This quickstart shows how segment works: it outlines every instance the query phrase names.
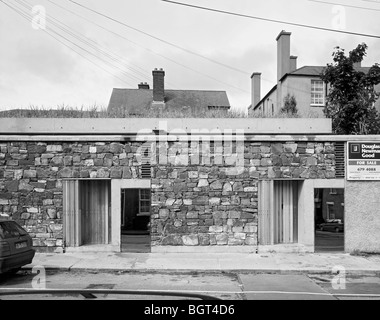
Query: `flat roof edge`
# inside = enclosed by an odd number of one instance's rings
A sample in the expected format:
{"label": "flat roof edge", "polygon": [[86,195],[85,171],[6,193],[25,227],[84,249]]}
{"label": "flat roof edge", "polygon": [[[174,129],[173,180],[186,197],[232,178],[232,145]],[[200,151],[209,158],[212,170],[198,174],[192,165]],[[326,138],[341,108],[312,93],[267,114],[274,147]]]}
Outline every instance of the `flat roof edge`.
{"label": "flat roof edge", "polygon": [[[336,135],[328,134],[306,135],[301,135],[255,134],[245,134],[241,135],[232,135],[228,136],[218,135],[197,135],[189,136],[189,141],[194,140],[199,140],[203,138],[211,140],[223,140],[223,138],[229,141],[234,141],[238,137],[244,141],[249,142],[332,142],[345,142],[350,141],[354,142],[369,141],[380,141],[380,135]],[[180,134],[171,134],[168,136],[152,136],[148,137],[149,136],[126,135],[61,135],[57,136],[53,135],[0,135],[0,143],[11,142],[81,142],[85,141],[92,142],[111,142],[156,141],[183,141]]]}
{"label": "flat roof edge", "polygon": [[200,133],[210,132],[214,133],[219,131],[223,133],[235,132],[243,132],[249,134],[331,134],[331,119],[321,118],[127,118],[123,119],[113,118],[106,119],[92,118],[75,118],[71,119],[53,118],[0,118],[0,135],[87,135],[127,135],[148,132],[154,130],[166,131],[167,132],[176,131],[195,134]]}

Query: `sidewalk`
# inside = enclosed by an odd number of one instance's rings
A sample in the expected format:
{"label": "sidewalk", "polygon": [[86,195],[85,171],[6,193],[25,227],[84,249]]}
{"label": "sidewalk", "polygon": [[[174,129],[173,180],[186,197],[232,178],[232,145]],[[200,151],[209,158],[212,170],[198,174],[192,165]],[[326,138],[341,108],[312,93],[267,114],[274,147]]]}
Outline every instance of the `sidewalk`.
{"label": "sidewalk", "polygon": [[334,267],[343,267],[347,275],[359,275],[380,276],[380,255],[364,256],[354,256],[344,253],[317,253],[307,254],[277,253],[273,254],[223,253],[116,253],[92,252],[90,253],[36,253],[32,264],[27,265],[22,268],[30,271],[34,266],[42,266],[49,270],[76,271],[113,271],[136,272],[193,272],[197,271],[206,272],[239,272],[299,274],[331,274]]}

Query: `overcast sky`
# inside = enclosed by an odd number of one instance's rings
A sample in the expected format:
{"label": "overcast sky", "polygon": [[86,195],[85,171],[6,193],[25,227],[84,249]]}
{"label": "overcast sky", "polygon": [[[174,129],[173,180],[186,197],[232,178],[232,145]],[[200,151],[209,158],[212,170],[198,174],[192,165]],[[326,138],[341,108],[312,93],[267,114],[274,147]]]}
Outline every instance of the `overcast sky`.
{"label": "overcast sky", "polygon": [[[54,36],[81,54],[80,55],[50,36],[42,29],[36,30],[31,23],[0,2],[0,109],[27,108],[31,105],[48,108],[64,105],[76,107],[98,105],[107,107],[113,88],[136,88],[139,81],[147,82],[152,86],[151,70],[162,67],[166,72],[165,83],[167,89],[225,90],[233,108],[246,110],[250,102],[250,75],[254,72],[262,72],[262,96],[276,84],[276,38],[282,29],[291,32],[291,54],[298,56],[298,67],[306,65],[325,65],[331,62],[334,47],[339,46],[349,51],[364,41],[369,47],[363,66],[369,66],[380,61],[380,39],[310,29],[283,24],[250,19],[186,7],[155,0],[79,0],[75,1],[122,22],[131,27],[123,26],[82,8],[67,0],[3,0],[13,7],[18,7],[32,17],[31,7],[42,6],[46,11],[46,30],[52,30]],[[304,0],[177,0],[186,3],[259,17],[327,28],[340,28],[347,31],[380,36],[380,0],[333,0],[326,3]],[[65,23],[70,29],[71,35],[56,27],[57,22]],[[33,15],[34,27],[44,25],[37,12]],[[344,11],[337,7],[336,3],[345,3]],[[79,46],[67,42],[59,36],[64,36]],[[89,22],[91,21],[115,33],[109,32]],[[53,1],[73,13],[53,5]],[[193,55],[187,51],[195,52],[201,56]],[[209,60],[215,61],[230,67],[226,67]],[[86,21],[72,13],[85,17]],[[21,2],[30,7],[22,7]]]}

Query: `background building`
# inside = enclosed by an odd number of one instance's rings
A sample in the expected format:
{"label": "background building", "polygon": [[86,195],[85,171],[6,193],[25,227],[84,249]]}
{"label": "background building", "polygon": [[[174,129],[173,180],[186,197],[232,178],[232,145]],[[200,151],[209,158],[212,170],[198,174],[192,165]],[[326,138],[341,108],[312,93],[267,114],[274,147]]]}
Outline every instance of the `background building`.
{"label": "background building", "polygon": [[[277,43],[277,84],[268,92],[263,96],[261,96],[261,73],[256,72],[252,74],[251,78],[252,84],[252,97],[251,104],[248,109],[248,114],[256,114],[266,116],[278,114],[284,105],[284,100],[287,95],[294,96],[297,103],[298,114],[302,117],[319,117],[323,116],[323,110],[326,103],[326,98],[328,91],[328,86],[321,80],[320,75],[325,66],[307,66],[297,67],[297,57],[290,55],[290,32],[281,31],[276,39]],[[356,70],[366,73],[369,71],[370,67],[362,67],[360,63],[355,66]],[[380,100],[377,100],[375,107],[380,111]],[[376,86],[377,91],[380,91],[380,84]]]}

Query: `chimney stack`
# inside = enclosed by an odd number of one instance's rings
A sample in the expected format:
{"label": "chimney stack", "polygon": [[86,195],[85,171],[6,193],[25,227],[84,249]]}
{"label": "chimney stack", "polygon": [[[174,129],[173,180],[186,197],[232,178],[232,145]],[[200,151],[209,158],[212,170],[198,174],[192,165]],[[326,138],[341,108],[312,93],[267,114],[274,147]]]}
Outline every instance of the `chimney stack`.
{"label": "chimney stack", "polygon": [[251,76],[251,103],[253,109],[260,101],[261,97],[261,73],[254,72]]}
{"label": "chimney stack", "polygon": [[138,89],[150,89],[150,87],[148,83],[146,82],[143,83],[142,81],[139,85],[138,83]]}
{"label": "chimney stack", "polygon": [[297,68],[297,56],[290,56],[290,68],[289,72],[292,72],[296,70]]}
{"label": "chimney stack", "polygon": [[290,37],[291,33],[286,31],[282,30],[276,39],[277,43],[277,81],[279,81],[285,74],[290,72]]}
{"label": "chimney stack", "polygon": [[164,85],[164,81],[165,73],[163,69],[159,69],[155,68],[152,73],[153,75],[153,103],[164,103],[165,94]]}
{"label": "chimney stack", "polygon": [[353,63],[353,67],[356,68],[360,68],[361,66],[361,61],[359,62]]}

